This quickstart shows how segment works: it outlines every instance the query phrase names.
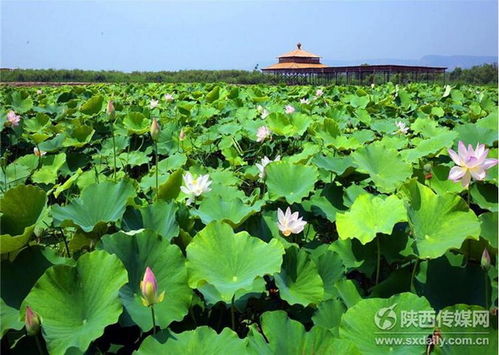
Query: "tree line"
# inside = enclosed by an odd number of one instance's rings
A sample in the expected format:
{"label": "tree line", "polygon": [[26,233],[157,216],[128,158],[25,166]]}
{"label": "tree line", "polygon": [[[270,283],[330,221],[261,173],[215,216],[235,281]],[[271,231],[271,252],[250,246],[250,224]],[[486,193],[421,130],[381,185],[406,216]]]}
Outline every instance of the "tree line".
{"label": "tree line", "polygon": [[[173,83],[181,82],[185,83],[194,82],[204,83],[211,82],[223,82],[235,84],[275,84],[286,83],[287,79],[283,77],[265,74],[257,70],[252,71],[236,70],[193,70],[146,72],[134,72],[128,73],[117,71],[64,70],[43,69],[1,69],[0,74],[0,82],[87,82],[136,83],[156,82]],[[446,74],[446,80],[451,82],[480,85],[498,85],[498,72],[497,63],[492,64],[485,64],[467,69],[457,68]],[[395,77],[391,80],[396,82],[402,79]]]}

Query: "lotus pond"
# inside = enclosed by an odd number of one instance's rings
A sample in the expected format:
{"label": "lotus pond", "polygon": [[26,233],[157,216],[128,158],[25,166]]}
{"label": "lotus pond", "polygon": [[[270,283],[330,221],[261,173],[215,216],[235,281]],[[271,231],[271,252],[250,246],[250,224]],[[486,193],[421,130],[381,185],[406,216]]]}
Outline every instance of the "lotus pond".
{"label": "lotus pond", "polygon": [[363,87],[261,86],[136,84],[20,88],[0,87],[1,165],[1,352],[17,354],[132,354],[386,354],[495,354],[497,347],[497,142],[498,138],[497,89],[467,86],[454,87],[422,84]]}

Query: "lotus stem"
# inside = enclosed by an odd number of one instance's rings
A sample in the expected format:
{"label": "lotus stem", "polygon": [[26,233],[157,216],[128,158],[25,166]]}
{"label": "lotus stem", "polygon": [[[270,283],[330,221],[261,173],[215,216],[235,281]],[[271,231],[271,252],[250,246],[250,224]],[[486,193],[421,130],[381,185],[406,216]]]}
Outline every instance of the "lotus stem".
{"label": "lotus stem", "polygon": [[37,335],[34,335],[35,340],[38,351],[40,355],[44,355],[45,353],[45,351],[44,351],[41,343],[39,338],[39,334],[35,334]]}
{"label": "lotus stem", "polygon": [[42,165],[41,159],[42,157],[41,152],[37,143],[35,143],[37,150],[39,154],[38,155],[38,164],[37,169],[40,169]]}
{"label": "lotus stem", "polygon": [[116,159],[116,147],[114,129],[114,124],[111,129],[112,129],[112,133],[113,151],[113,165],[114,163],[113,170],[113,179],[115,183],[116,181],[116,166],[117,168]]}
{"label": "lotus stem", "polygon": [[67,255],[70,259],[71,256],[69,246],[66,238],[64,233],[61,228],[61,230],[60,231],[63,242],[64,242],[67,254]]}
{"label": "lotus stem", "polygon": [[235,332],[236,330],[235,325],[235,321],[234,306],[234,302],[235,294],[232,298],[231,303],[231,320],[232,328]]}
{"label": "lotus stem", "polygon": [[158,155],[157,142],[155,141],[154,140],[155,158],[155,165],[156,167],[155,172],[155,176],[156,194],[156,199],[159,199],[159,176],[158,159]]}
{"label": "lotus stem", "polygon": [[485,284],[484,282],[485,296],[485,307],[488,311],[489,307],[489,301],[488,286],[489,280],[488,273],[486,270],[484,274],[484,278]]}
{"label": "lotus stem", "polygon": [[376,273],[376,277],[375,284],[377,285],[379,281],[380,272],[381,258],[380,244],[379,237],[375,240],[377,240],[377,262]]}
{"label": "lotus stem", "polygon": [[410,286],[410,290],[411,292],[415,292],[414,281],[416,273],[417,268],[419,263],[419,259],[416,259],[411,275]]}
{"label": "lotus stem", "polygon": [[154,307],[155,306],[151,305],[151,314],[152,318],[153,330],[152,334],[155,335],[156,333],[156,327],[155,316]]}

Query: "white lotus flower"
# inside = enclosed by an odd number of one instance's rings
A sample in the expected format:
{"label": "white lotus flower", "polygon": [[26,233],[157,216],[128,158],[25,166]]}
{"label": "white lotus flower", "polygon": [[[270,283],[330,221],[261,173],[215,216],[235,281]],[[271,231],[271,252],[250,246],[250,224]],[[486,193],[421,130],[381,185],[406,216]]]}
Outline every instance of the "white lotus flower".
{"label": "white lotus flower", "polygon": [[458,153],[451,149],[448,149],[448,153],[457,166],[455,166],[450,170],[448,178],[456,183],[460,181],[463,187],[468,187],[469,184],[472,178],[475,180],[484,180],[486,176],[486,170],[498,164],[498,159],[488,158],[487,157],[489,150],[485,149],[485,145],[478,143],[475,149],[469,144],[467,149],[465,145],[461,140],[458,144]]}
{"label": "white lotus flower", "polygon": [[300,98],[300,103],[303,104],[309,104],[310,101],[308,99],[304,98],[302,98],[301,100]]}
{"label": "white lotus flower", "polygon": [[261,113],[261,119],[265,119],[270,113],[267,109],[263,109],[263,111]]}
{"label": "white lotus flower", "polygon": [[266,126],[260,126],[262,127],[258,128],[256,135],[257,137],[257,142],[263,142],[266,138],[271,136],[271,132],[269,128]]}
{"label": "white lotus flower", "polygon": [[315,94],[318,98],[319,97],[323,95],[323,90],[321,89],[317,89]]}
{"label": "white lotus flower", "polygon": [[165,94],[164,97],[165,100],[169,102],[174,100],[174,98],[172,94]]}
{"label": "white lotus flower", "polygon": [[291,114],[295,112],[295,108],[294,107],[290,105],[286,105],[285,108],[285,113],[287,114]]}
{"label": "white lotus flower", "polygon": [[160,101],[156,100],[152,99],[151,101],[150,99],[150,108],[152,109],[158,106],[159,102]]}
{"label": "white lotus flower", "polygon": [[397,121],[395,124],[398,128],[398,130],[392,134],[407,134],[407,133],[409,129],[405,124],[405,123],[401,121]]}
{"label": "white lotus flower", "polygon": [[42,94],[42,90],[40,89],[38,89],[37,92],[37,94]]}
{"label": "white lotus flower", "polygon": [[282,234],[287,237],[291,234],[297,234],[303,231],[304,227],[307,222],[302,220],[302,217],[300,217],[298,212],[291,213],[291,209],[288,207],[285,213],[280,209],[278,209],[278,227]]}
{"label": "white lotus flower", "polygon": [[40,150],[36,147],[34,147],[33,151],[35,156],[40,157],[45,155],[47,153],[44,151]]}
{"label": "white lotus flower", "polygon": [[451,92],[451,88],[452,89],[450,85],[445,85],[444,90],[444,92],[442,96],[444,98],[449,96]]}
{"label": "white lotus flower", "polygon": [[194,178],[190,172],[183,175],[184,186],[181,186],[181,191],[185,193],[188,197],[187,203],[188,205],[197,197],[198,197],[204,193],[212,190],[209,187],[212,182],[209,178],[209,174],[199,176],[198,178]]}
{"label": "white lotus flower", "polygon": [[279,155],[273,160],[271,160],[266,156],[262,159],[260,164],[257,163],[256,166],[258,168],[259,172],[259,177],[263,179],[265,176],[265,168],[269,163],[273,162],[280,161],[280,155]]}

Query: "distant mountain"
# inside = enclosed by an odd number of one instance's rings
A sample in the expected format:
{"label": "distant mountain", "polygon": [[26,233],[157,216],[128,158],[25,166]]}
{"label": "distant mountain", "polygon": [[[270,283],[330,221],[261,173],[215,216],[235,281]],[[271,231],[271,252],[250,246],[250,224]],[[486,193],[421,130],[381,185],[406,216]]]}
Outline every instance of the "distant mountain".
{"label": "distant mountain", "polygon": [[498,63],[498,56],[474,56],[460,55],[448,56],[432,55],[428,55],[421,58],[420,61],[421,65],[434,66],[444,66],[448,67],[448,70],[452,70],[457,67],[465,68],[469,68],[473,66],[485,64]]}

